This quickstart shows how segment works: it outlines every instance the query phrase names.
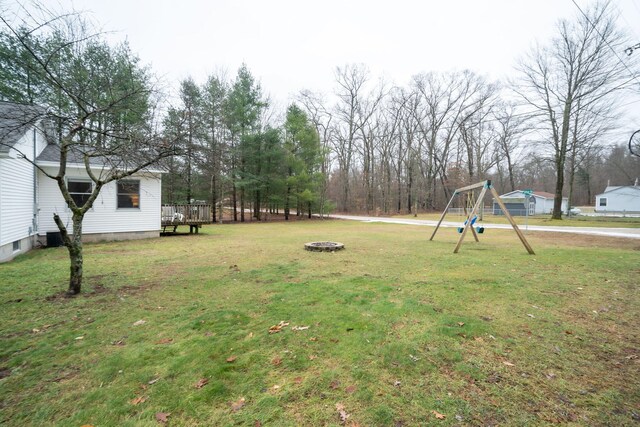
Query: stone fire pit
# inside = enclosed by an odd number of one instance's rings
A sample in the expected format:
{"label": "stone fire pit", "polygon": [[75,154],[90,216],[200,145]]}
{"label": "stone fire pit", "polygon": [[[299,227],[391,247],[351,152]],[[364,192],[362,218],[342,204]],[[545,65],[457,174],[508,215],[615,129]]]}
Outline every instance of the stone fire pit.
{"label": "stone fire pit", "polygon": [[344,244],[339,242],[320,241],[318,242],[310,242],[305,244],[305,250],[312,251],[322,252],[323,251],[332,252],[344,249]]}

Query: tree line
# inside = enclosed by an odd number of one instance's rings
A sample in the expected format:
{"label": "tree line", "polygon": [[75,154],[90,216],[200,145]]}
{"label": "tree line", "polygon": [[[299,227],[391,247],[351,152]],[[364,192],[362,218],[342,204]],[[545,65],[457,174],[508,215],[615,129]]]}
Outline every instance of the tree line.
{"label": "tree line", "polygon": [[270,213],[283,212],[287,220],[291,212],[300,215],[305,212],[310,217],[313,212],[323,212],[327,201],[322,197],[323,179],[323,153],[318,133],[304,111],[294,103],[287,108],[284,123],[273,125],[267,116],[269,104],[260,87],[246,65],[242,65],[233,81],[228,81],[222,76],[211,76],[200,86],[189,77],[180,83],[179,105],[170,108],[164,122],[164,133],[174,141],[180,154],[170,157],[165,163],[168,171],[163,182],[163,199],[168,203],[207,201],[211,204],[214,221],[221,220],[225,208],[231,208],[233,221],[245,221],[247,211],[258,221]]}

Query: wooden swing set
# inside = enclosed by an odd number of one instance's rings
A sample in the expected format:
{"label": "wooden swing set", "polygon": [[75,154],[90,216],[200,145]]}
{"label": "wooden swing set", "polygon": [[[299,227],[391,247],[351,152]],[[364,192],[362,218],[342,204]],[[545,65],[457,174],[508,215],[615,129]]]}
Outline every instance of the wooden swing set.
{"label": "wooden swing set", "polygon": [[[474,230],[474,225],[478,215],[479,210],[488,189],[493,196],[529,254],[534,255],[534,251],[513,219],[508,210],[493,187],[490,179],[479,183],[456,189],[443,212],[429,240],[433,240],[451,205],[458,195],[466,194],[467,198],[464,207],[464,211],[466,218],[463,227],[458,227],[458,232],[461,234],[453,252],[457,254],[469,229],[471,230],[476,242],[479,242],[478,235],[484,232],[484,227],[476,227]],[[482,188],[479,195],[475,200],[475,190]]]}

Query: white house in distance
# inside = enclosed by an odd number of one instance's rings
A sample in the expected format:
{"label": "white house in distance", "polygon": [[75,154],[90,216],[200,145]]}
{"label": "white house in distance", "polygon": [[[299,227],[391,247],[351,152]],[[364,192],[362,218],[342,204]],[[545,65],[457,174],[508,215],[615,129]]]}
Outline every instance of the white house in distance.
{"label": "white house in distance", "polygon": [[[4,102],[0,102],[0,262],[7,261],[19,254],[28,251],[38,243],[45,245],[54,241],[59,231],[53,219],[53,214],[57,213],[71,232],[72,227],[71,213],[55,181],[49,178],[23,157],[33,161],[41,168],[53,175],[57,174],[60,153],[58,145],[46,138],[42,122],[36,119],[43,111],[37,107]],[[158,237],[161,229],[161,170],[147,170],[122,180],[109,183],[103,187],[91,210],[85,214],[83,225],[83,241],[118,240]],[[66,178],[68,187],[73,197],[80,201],[86,198],[91,191],[92,182],[86,173],[85,166],[71,156],[67,164]],[[100,163],[95,163],[96,174],[103,167]]]}
{"label": "white house in distance", "polygon": [[595,212],[640,213],[640,186],[635,185],[633,186],[607,186],[604,192],[595,196]]}
{"label": "white house in distance", "polygon": [[[528,200],[528,215],[535,215],[550,214],[553,212],[554,198],[554,194],[540,191],[533,191]],[[517,190],[499,196],[511,214],[517,216],[525,216],[527,213],[526,209],[527,200],[525,190]],[[493,213],[497,215],[501,215],[502,211],[495,200],[493,202]],[[567,212],[568,198],[563,196],[561,208],[563,212]]]}

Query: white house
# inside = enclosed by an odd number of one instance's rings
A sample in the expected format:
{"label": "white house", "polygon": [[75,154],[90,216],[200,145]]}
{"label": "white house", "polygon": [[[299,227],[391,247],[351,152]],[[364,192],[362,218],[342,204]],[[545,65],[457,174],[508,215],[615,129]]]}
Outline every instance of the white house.
{"label": "white house", "polygon": [[595,196],[595,212],[617,212],[640,213],[640,186],[635,185],[633,186],[607,186],[604,192]]}
{"label": "white house", "polygon": [[[35,161],[38,167],[51,174],[57,175],[60,152],[58,145],[46,139],[42,124],[36,117],[43,112],[36,107],[0,102],[0,262],[8,260],[31,249],[37,243],[46,244],[48,234],[50,238],[59,232],[52,215],[56,212],[71,232],[71,213],[56,183],[22,156]],[[85,214],[83,225],[83,241],[136,239],[159,236],[161,225],[161,170],[147,170],[122,180],[111,182],[103,187],[91,210]],[[79,201],[88,196],[92,189],[92,183],[83,165],[71,155],[67,164],[66,179],[71,195]],[[95,174],[100,172],[102,164],[95,162]],[[35,120],[25,121],[24,116],[32,115]]]}
{"label": "white house", "polygon": [[[527,214],[526,207],[528,201],[528,215],[534,215],[551,214],[553,210],[554,200],[554,194],[540,191],[533,191],[527,201],[525,190],[517,190],[501,195],[500,197],[507,208],[512,215],[523,216]],[[567,212],[568,198],[563,197],[561,207],[562,212]],[[494,200],[493,209],[494,214],[501,214],[501,210],[498,204]]]}
{"label": "white house", "polygon": [[0,102],[0,262],[13,258],[17,254],[30,250],[34,244],[38,229],[37,201],[36,197],[38,185],[37,169],[25,159],[21,158],[21,154],[33,161],[48,143],[37,118],[43,112],[36,107],[24,106],[4,102]]}

